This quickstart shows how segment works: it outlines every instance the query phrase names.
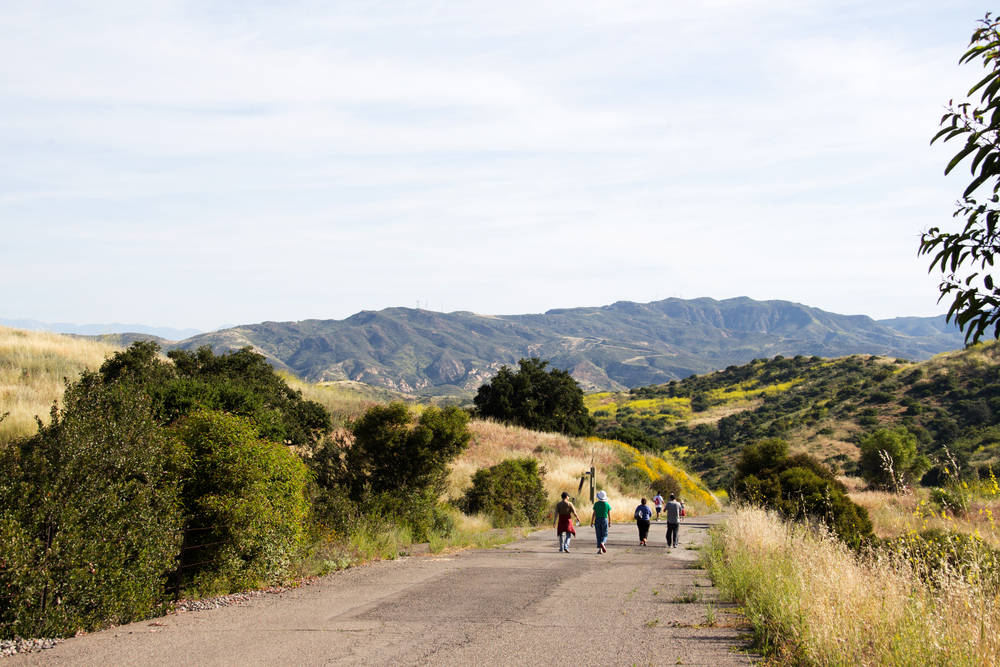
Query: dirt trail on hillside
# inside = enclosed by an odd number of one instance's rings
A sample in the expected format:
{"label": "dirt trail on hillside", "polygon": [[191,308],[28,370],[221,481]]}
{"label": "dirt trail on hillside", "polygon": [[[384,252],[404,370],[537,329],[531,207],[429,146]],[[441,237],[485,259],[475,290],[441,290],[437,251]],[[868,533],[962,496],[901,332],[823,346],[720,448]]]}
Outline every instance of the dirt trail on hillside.
{"label": "dirt trail on hillside", "polygon": [[[665,549],[665,524],[654,522],[648,547],[639,547],[634,522],[612,525],[607,554],[596,554],[593,529],[581,528],[569,554],[558,553],[554,531],[546,530],[501,548],[383,562],[334,574],[315,584],[277,595],[258,597],[246,606],[177,614],[71,639],[50,650],[3,659],[2,667],[36,664],[67,665],[346,665],[369,664],[418,665],[710,665],[714,667],[751,664],[730,607],[719,601],[704,572],[697,568],[698,552],[692,548],[705,540],[707,527],[721,517],[689,518],[681,527],[679,549]],[[714,614],[716,626],[706,622]]]}

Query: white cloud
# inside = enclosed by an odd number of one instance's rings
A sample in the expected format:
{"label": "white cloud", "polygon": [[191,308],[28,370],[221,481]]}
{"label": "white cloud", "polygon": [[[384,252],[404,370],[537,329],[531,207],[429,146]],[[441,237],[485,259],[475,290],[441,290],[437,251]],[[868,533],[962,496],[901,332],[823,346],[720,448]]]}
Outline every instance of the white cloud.
{"label": "white cloud", "polygon": [[[11,316],[85,320],[138,320],[141,313],[95,312],[69,276],[87,263],[136,269],[127,285],[114,269],[96,271],[86,290],[114,292],[102,307],[116,309],[150,286],[173,307],[167,319],[177,326],[281,317],[342,316],[360,309],[424,300],[482,312],[511,312],[673,295],[783,298],[877,316],[939,312],[914,245],[918,231],[948,216],[958,185],[939,176],[948,150],[926,148],[943,104],[978,73],[954,65],[980,11],[977,7],[933,7],[914,2],[809,4],[750,0],[683,5],[656,2],[442,3],[190,3],[103,2],[98,13],[89,3],[23,2],[0,6],[0,138],[7,160],[0,162],[0,221],[9,242],[0,263],[26,270],[0,273]],[[173,300],[165,284],[196,294],[196,284],[256,285],[254,294],[234,290],[222,307],[210,298]],[[17,282],[40,252],[51,256],[52,285],[32,289]],[[263,284],[279,275],[301,277],[302,283],[272,301]],[[327,288],[327,275],[352,276],[350,286]]]}

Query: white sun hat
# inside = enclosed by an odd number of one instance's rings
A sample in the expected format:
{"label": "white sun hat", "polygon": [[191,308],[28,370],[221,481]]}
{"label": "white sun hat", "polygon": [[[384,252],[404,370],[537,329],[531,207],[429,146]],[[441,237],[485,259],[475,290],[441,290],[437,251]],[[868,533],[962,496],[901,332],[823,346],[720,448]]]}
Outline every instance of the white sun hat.
{"label": "white sun hat", "polygon": [[602,490],[597,492],[597,499],[603,501],[607,499],[607,495],[605,491]]}

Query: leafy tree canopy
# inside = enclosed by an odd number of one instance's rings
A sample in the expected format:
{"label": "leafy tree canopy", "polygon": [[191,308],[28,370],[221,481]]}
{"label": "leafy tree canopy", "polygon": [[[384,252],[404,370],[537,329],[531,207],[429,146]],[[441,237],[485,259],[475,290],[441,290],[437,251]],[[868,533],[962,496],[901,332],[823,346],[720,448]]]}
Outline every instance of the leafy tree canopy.
{"label": "leafy tree canopy", "polygon": [[67,386],[61,411],[53,407],[51,424],[41,427],[36,435],[0,448],[0,592],[0,639],[15,636],[66,636],[107,623],[125,623],[149,616],[166,597],[166,579],[176,566],[182,523],[181,481],[190,461],[183,449],[153,418],[149,398],[134,382],[103,384],[96,373],[84,373],[78,382]]}
{"label": "leafy tree canopy", "polygon": [[505,365],[490,382],[480,386],[474,401],[477,410],[482,416],[520,425],[533,430],[561,432],[570,435],[587,435],[593,432],[595,423],[584,404],[582,391],[578,384],[567,371],[559,369],[546,370],[548,362],[536,358],[520,360],[516,371]]}
{"label": "leafy tree canopy", "polygon": [[353,426],[354,442],[346,452],[346,470],[352,497],[358,501],[370,494],[409,491],[442,486],[447,470],[447,465],[466,447],[471,436],[468,430],[468,415],[456,406],[442,409],[431,407],[424,410],[415,424],[407,406],[399,402],[381,406],[373,406]]}
{"label": "leafy tree canopy", "polygon": [[946,166],[945,175],[969,157],[971,180],[963,193],[953,217],[963,221],[961,231],[952,232],[933,227],[922,235],[919,252],[932,257],[930,270],[939,269],[944,276],[939,286],[941,298],[951,297],[948,319],[953,319],[965,333],[967,343],[978,341],[992,325],[994,338],[1000,338],[1000,282],[995,282],[993,275],[994,260],[1000,246],[1000,101],[1000,19],[988,13],[973,33],[969,48],[960,59],[960,63],[980,61],[987,74],[968,91],[969,98],[979,92],[979,101],[951,102],[940,123],[941,128],[931,141],[965,141]]}
{"label": "leafy tree canopy", "polygon": [[248,348],[218,355],[205,345],[196,351],[175,350],[168,352],[169,362],[159,357],[159,346],[152,342],[137,342],[125,350],[116,353],[100,367],[100,376],[109,383],[121,378],[129,378],[143,386],[152,398],[156,416],[165,423],[171,423],[200,408],[222,411],[251,418],[264,438],[293,445],[313,445],[331,429],[330,415],[322,405],[305,399],[274,372],[263,356]]}

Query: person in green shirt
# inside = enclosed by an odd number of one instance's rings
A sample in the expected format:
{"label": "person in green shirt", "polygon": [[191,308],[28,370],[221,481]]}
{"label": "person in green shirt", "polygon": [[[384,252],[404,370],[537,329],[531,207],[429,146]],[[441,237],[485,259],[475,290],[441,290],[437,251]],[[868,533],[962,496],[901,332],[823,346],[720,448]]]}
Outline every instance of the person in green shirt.
{"label": "person in green shirt", "polygon": [[593,505],[593,510],[591,526],[595,527],[598,553],[606,553],[607,550],[605,545],[608,535],[608,531],[611,524],[611,507],[607,500],[607,493],[602,490],[597,493],[597,502]]}

